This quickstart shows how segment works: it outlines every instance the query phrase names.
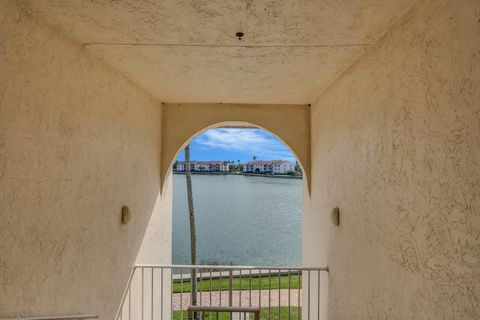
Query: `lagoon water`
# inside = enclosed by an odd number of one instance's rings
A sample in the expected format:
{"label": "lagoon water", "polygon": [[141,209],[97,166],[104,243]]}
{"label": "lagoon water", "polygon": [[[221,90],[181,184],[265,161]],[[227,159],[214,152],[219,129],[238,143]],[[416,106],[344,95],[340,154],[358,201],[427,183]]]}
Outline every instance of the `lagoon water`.
{"label": "lagoon water", "polygon": [[[202,264],[218,263],[238,265],[283,266],[301,266],[301,220],[302,198],[302,180],[234,175],[192,175],[197,237],[197,263]],[[175,174],[173,178],[173,264],[190,264],[190,239],[185,174]]]}

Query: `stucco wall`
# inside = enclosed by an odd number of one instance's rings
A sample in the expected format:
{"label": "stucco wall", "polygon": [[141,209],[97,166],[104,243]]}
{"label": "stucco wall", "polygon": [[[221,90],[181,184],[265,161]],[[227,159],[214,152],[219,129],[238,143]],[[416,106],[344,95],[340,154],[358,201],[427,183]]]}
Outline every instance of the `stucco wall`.
{"label": "stucco wall", "polygon": [[[161,104],[78,46],[53,30],[48,28],[28,11],[15,7],[18,1],[3,1],[0,5],[0,271],[0,319],[5,317],[97,313],[104,319],[113,319],[130,271],[135,261],[150,215],[161,207],[160,182]],[[125,204],[130,206],[134,218],[127,226],[120,223],[120,209]]]}
{"label": "stucco wall", "polygon": [[[304,228],[305,264],[326,264],[330,267],[329,282],[329,319],[480,319],[480,27],[480,1],[439,0],[430,2],[415,9],[358,63],[331,86],[312,107],[312,197]],[[340,207],[341,225],[334,228],[329,215],[334,206]]]}
{"label": "stucco wall", "polygon": [[143,240],[136,259],[136,264],[167,264],[171,263],[172,255],[171,245],[172,239],[172,222],[173,198],[173,178],[171,173],[167,175],[162,187],[161,197],[158,197],[144,236]]}

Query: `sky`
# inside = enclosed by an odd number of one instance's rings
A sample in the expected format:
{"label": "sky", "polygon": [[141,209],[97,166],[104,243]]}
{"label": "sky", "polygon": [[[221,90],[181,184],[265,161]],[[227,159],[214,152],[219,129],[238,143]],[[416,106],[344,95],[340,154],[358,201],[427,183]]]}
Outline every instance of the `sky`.
{"label": "sky", "polygon": [[[208,130],[194,138],[190,144],[190,159],[199,161],[218,160],[228,160],[244,162],[251,161],[255,154],[257,160],[288,160],[295,163],[296,159],[287,146],[277,138],[271,134],[261,129],[255,129],[218,128]],[[183,150],[177,159],[181,161],[185,159]]]}

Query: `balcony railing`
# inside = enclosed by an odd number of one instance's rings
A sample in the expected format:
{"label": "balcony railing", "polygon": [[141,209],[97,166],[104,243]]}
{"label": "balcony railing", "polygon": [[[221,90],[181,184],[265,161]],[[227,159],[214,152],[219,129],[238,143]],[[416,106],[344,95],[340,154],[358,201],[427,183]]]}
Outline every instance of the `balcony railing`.
{"label": "balcony railing", "polygon": [[137,265],[133,269],[115,320],[187,320],[189,316],[189,309],[196,311],[193,315],[196,319],[215,320],[224,320],[235,319],[240,320],[257,319],[258,314],[262,320],[295,320],[299,319],[316,320],[325,319],[321,309],[323,305],[321,298],[326,283],[328,268],[255,267],[238,266],[174,265]]}

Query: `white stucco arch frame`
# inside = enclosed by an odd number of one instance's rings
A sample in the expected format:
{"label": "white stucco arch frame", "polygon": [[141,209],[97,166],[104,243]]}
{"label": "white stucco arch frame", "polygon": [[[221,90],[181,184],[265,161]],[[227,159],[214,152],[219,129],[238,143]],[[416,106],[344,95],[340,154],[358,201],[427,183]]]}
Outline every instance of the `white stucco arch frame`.
{"label": "white stucco arch frame", "polygon": [[310,172],[311,168],[310,157],[310,107],[306,105],[265,105],[243,104],[195,104],[165,103],[162,107],[162,135],[161,158],[161,182],[163,187],[165,179],[168,175],[177,156],[190,140],[200,133],[209,129],[232,123],[244,123],[253,125],[266,130],[274,135],[287,145],[296,157],[303,171],[308,194],[310,190]]}

